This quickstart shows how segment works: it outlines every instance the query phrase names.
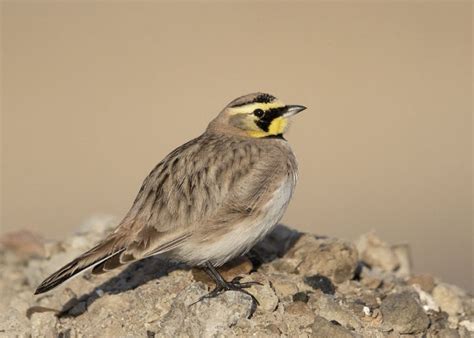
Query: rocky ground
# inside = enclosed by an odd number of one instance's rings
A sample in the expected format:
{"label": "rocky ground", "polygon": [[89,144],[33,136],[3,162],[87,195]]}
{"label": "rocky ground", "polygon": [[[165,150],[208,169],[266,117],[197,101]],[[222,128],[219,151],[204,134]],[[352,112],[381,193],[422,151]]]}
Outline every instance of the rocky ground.
{"label": "rocky ground", "polygon": [[116,337],[120,336],[167,337],[224,337],[229,336],[282,337],[474,337],[474,311],[473,298],[460,288],[443,282],[429,275],[415,275],[411,273],[409,251],[406,246],[391,246],[372,234],[363,235],[355,243],[300,233],[280,225],[246,257],[233,262],[222,270],[228,280],[239,274],[243,281],[258,281],[263,284],[248,289],[261,303],[251,317],[252,303],[250,296],[230,291],[215,298],[192,304],[213,286],[203,272],[180,265],[172,264],[154,257],[102,275],[94,276],[87,272],[46,294],[33,297],[33,290],[46,276],[96,243],[107,229],[102,223],[93,226],[63,242],[44,241],[28,232],[20,232],[4,236],[1,240],[0,260],[2,300],[0,304],[0,336],[67,337]]}

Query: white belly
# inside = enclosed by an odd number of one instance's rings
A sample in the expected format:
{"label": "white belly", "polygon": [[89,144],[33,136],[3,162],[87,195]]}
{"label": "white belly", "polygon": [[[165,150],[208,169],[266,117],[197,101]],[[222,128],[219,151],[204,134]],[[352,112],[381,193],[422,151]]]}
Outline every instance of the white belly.
{"label": "white belly", "polygon": [[241,224],[234,227],[232,231],[222,236],[220,236],[218,240],[209,242],[204,245],[190,242],[184,244],[180,251],[180,254],[184,260],[200,266],[209,260],[215,266],[219,266],[233,258],[247,252],[273,228],[283,216],[293,192],[294,182],[292,179],[288,179],[274,193],[272,198],[263,208],[267,211],[262,213],[262,217],[256,220],[250,219]]}

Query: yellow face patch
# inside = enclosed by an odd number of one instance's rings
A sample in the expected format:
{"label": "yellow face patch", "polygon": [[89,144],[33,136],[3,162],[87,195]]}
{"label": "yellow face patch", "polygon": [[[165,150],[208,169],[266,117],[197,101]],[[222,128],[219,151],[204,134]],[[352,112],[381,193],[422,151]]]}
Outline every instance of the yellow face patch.
{"label": "yellow face patch", "polygon": [[285,104],[278,100],[267,103],[258,103],[260,102],[251,103],[241,106],[229,108],[229,114],[236,119],[239,128],[245,130],[250,137],[259,138],[275,135],[283,134],[286,130],[288,126],[288,119],[282,116],[277,117],[272,120],[268,126],[268,131],[263,130],[258,124],[260,118],[253,113],[258,109],[264,112],[274,109],[285,107]]}
{"label": "yellow face patch", "polygon": [[263,130],[258,130],[250,131],[248,132],[251,137],[258,138],[274,135],[276,135],[283,134],[286,130],[288,126],[288,119],[283,117],[278,117],[273,120],[270,125],[269,128],[268,132],[267,132]]}

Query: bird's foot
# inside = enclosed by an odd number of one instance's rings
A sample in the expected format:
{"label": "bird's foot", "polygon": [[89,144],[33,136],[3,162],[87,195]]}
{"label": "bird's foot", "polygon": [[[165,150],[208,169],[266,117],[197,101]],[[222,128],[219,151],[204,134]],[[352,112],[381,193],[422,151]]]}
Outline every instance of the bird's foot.
{"label": "bird's foot", "polygon": [[238,276],[231,281],[230,282],[224,281],[219,282],[213,290],[207,294],[201,297],[195,302],[190,305],[193,305],[205,299],[208,299],[216,297],[223,293],[227,291],[235,291],[243,293],[251,297],[252,303],[251,310],[248,318],[251,318],[255,311],[258,305],[260,305],[257,299],[250,293],[245,289],[250,287],[254,285],[262,285],[261,283],[254,281],[241,283],[240,280],[243,278]]}

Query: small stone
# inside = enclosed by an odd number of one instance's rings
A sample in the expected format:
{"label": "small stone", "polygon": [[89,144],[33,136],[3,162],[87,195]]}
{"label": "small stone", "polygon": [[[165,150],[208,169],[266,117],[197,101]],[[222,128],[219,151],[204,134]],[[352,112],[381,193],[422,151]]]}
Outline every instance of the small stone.
{"label": "small stone", "polygon": [[300,262],[299,260],[291,259],[276,259],[275,261],[271,263],[271,265],[276,271],[289,274],[293,274],[296,273],[297,267]]}
{"label": "small stone", "polygon": [[301,327],[305,327],[313,323],[314,318],[314,314],[306,303],[302,302],[293,302],[285,306],[285,314],[293,318],[294,317]]}
{"label": "small stone", "polygon": [[293,302],[300,302],[307,303],[309,299],[309,297],[307,293],[305,292],[297,292],[299,293],[295,293],[292,298],[293,300]]}
{"label": "small stone", "polygon": [[372,267],[378,267],[385,271],[390,272],[396,270],[400,266],[400,262],[397,256],[390,246],[385,242],[380,239],[373,233],[369,233],[360,237],[357,241],[357,247],[361,260],[367,264]]}
{"label": "small stone", "polygon": [[271,275],[270,278],[273,288],[275,291],[279,299],[281,300],[294,294],[298,292],[298,288],[296,284],[292,281],[286,278],[285,279],[285,275],[277,276],[279,275]]}
{"label": "small stone", "polygon": [[406,292],[395,294],[391,294],[384,299],[381,305],[381,311],[383,316],[384,324],[387,328],[392,329],[402,334],[411,334],[423,332],[428,326],[430,322],[428,317],[421,306],[418,302],[414,294]]}
{"label": "small stone", "polygon": [[463,312],[463,308],[461,298],[460,300],[459,294],[455,288],[447,284],[438,284],[433,290],[432,294],[434,299],[436,303],[440,306],[441,310],[447,312],[450,316],[454,316],[458,314]]}
{"label": "small stone", "polygon": [[373,290],[378,288],[382,285],[383,281],[384,280],[376,276],[368,276],[362,279],[361,280],[361,284]]}
{"label": "small stone", "polygon": [[361,303],[373,309],[379,307],[379,305],[377,297],[371,292],[369,293],[365,293],[361,294],[360,299]]}
{"label": "small stone", "polygon": [[309,295],[310,299],[309,298],[308,304],[314,311],[318,315],[330,321],[335,321],[339,323],[344,327],[358,330],[362,328],[362,323],[358,317],[347,305],[342,302],[337,300],[334,296],[324,294],[319,291]]}
{"label": "small stone", "polygon": [[316,238],[313,235],[303,234],[296,242],[292,248],[288,252],[286,257],[297,260],[300,262],[297,266],[297,273],[305,275],[314,275],[318,274],[329,277],[335,283],[340,283],[353,278],[357,266],[358,258],[357,250],[353,244],[338,239]]}
{"label": "small stone", "polygon": [[345,328],[340,325],[337,325],[329,321],[322,317],[317,316],[312,326],[312,337],[316,337],[320,338],[324,337],[339,338],[351,338],[355,336],[349,330]]}
{"label": "small stone", "polygon": [[312,287],[314,289],[320,289],[323,293],[328,294],[332,294],[332,296],[335,292],[335,288],[330,279],[324,276],[318,274],[313,276],[304,277],[304,282],[308,285]]}
{"label": "small stone", "polygon": [[431,275],[425,274],[417,274],[419,275],[414,275],[409,278],[407,282],[411,285],[418,284],[422,290],[426,292],[431,293],[435,287],[435,283],[434,279]]}
{"label": "small stone", "polygon": [[259,273],[252,273],[251,275],[247,276],[240,281],[243,283],[253,281],[261,283],[263,285],[253,285],[249,288],[245,289],[250,293],[255,296],[260,304],[257,308],[257,311],[261,311],[272,312],[278,305],[279,300],[275,292],[271,286],[270,281],[266,277]]}

